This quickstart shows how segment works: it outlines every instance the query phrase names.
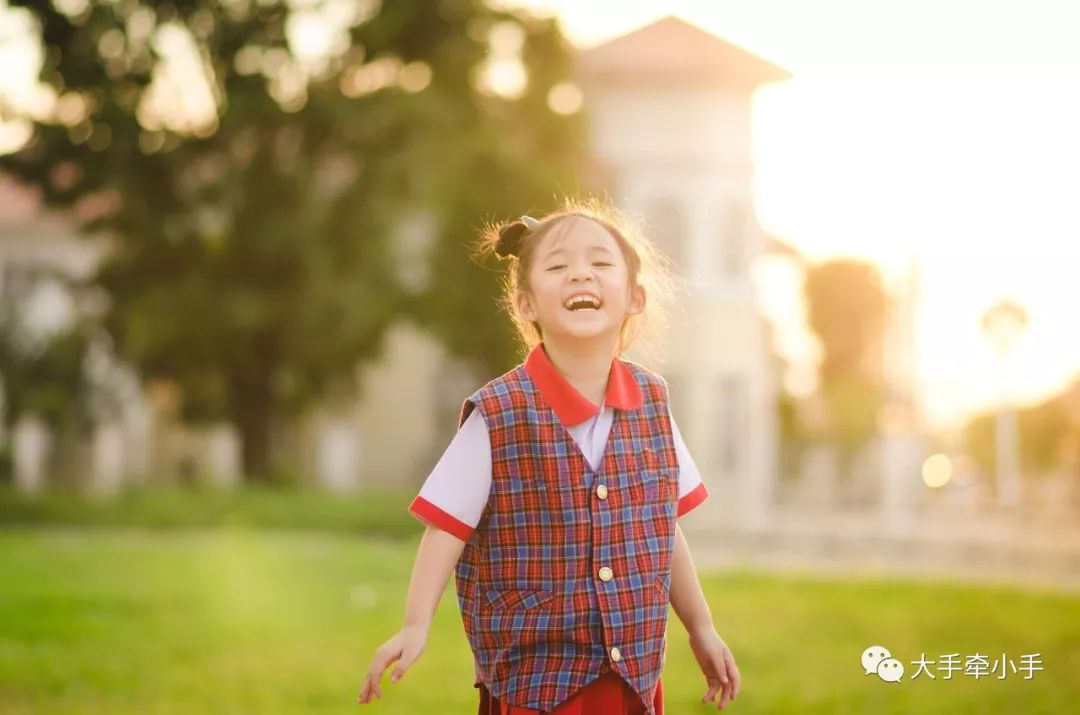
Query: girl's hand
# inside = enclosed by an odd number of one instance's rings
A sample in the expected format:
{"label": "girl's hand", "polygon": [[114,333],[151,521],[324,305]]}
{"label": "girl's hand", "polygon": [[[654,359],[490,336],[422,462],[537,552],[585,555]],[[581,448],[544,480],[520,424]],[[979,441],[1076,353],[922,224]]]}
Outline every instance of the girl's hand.
{"label": "girl's hand", "polygon": [[381,679],[385,671],[394,661],[399,661],[391,676],[391,682],[397,682],[423,651],[427,641],[427,630],[418,626],[406,626],[402,630],[380,646],[376,651],[373,661],[359,692],[358,703],[364,704],[381,697]]}
{"label": "girl's hand", "polygon": [[705,703],[712,701],[719,690],[718,709],[722,710],[730,700],[734,700],[740,689],[741,679],[731,651],[713,627],[709,626],[690,632],[690,646],[708,684],[708,690],[701,701]]}

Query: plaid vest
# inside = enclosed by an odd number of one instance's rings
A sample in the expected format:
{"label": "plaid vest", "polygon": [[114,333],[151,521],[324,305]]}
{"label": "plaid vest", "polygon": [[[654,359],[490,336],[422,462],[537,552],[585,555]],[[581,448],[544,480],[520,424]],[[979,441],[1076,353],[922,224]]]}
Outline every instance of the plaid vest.
{"label": "plaid vest", "polygon": [[489,501],[456,566],[456,587],[465,630],[475,657],[476,676],[499,701],[548,712],[607,670],[614,670],[634,689],[652,715],[653,694],[663,669],[679,476],[664,381],[638,365],[626,362],[644,397],[640,409],[616,411],[601,465],[595,472],[522,365],[484,386],[464,402],[460,423],[475,409],[480,410],[491,436],[492,476]]}

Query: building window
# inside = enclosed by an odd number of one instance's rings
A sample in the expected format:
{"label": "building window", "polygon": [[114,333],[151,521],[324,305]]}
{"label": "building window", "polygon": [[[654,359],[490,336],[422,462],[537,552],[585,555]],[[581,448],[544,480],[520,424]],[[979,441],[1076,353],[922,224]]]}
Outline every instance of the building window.
{"label": "building window", "polygon": [[686,245],[688,234],[683,208],[679,200],[673,197],[661,197],[651,200],[648,205],[647,216],[649,237],[662,253],[672,260],[677,271],[686,268]]}

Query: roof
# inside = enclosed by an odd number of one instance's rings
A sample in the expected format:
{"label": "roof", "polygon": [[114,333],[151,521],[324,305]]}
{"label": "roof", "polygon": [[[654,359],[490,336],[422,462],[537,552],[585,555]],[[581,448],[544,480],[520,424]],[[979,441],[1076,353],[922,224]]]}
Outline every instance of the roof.
{"label": "roof", "polygon": [[789,72],[713,34],[673,16],[667,16],[651,24],[580,53],[578,60],[578,70],[584,83],[631,79],[642,82],[675,80],[693,84],[737,85],[751,88],[764,83],[784,80],[792,77]]}

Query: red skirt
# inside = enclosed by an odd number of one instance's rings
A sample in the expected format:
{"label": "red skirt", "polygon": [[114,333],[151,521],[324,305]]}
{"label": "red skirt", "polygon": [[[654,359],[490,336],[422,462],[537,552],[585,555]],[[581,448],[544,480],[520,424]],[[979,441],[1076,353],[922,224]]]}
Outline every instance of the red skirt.
{"label": "red skirt", "polygon": [[[607,671],[596,680],[582,688],[549,712],[553,715],[644,715],[646,710],[641,700],[624,680],[616,673]],[[480,699],[478,715],[538,715],[541,711],[534,709],[502,703],[489,692],[483,683],[479,683]],[[653,703],[656,715],[663,715],[663,704],[662,683],[658,681]]]}

